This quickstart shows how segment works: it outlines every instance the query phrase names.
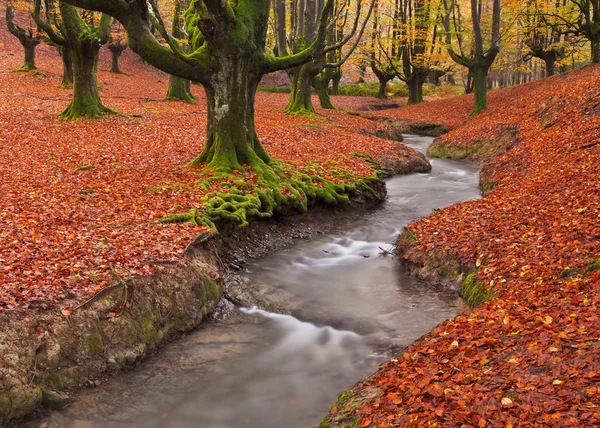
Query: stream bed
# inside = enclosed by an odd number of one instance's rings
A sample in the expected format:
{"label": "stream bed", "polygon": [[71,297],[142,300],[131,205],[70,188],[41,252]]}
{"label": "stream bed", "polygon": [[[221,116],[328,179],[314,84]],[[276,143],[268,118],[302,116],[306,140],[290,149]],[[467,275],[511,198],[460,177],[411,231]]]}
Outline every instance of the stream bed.
{"label": "stream bed", "polygon": [[[103,427],[306,428],[317,426],[342,391],[373,371],[384,361],[441,322],[458,314],[457,293],[435,291],[400,271],[397,260],[385,254],[404,225],[441,207],[479,197],[478,168],[474,165],[433,158],[431,173],[396,177],[387,181],[388,199],[384,205],[351,224],[311,241],[301,241],[286,249],[244,266],[241,279],[248,284],[259,284],[279,290],[294,301],[294,316],[274,313],[252,308],[238,310],[223,320],[204,324],[197,330],[164,348],[134,371],[121,374],[78,395],[70,407],[20,425],[26,427]],[[405,144],[424,151],[433,139],[410,135],[405,138]]]}

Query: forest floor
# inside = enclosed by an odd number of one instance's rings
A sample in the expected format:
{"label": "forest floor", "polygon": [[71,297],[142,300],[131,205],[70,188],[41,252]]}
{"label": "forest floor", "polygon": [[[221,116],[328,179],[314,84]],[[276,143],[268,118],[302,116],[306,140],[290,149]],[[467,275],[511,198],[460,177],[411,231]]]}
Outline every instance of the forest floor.
{"label": "forest floor", "polygon": [[[193,184],[207,178],[209,173],[185,165],[199,154],[204,144],[206,120],[206,104],[201,86],[193,86],[192,91],[198,98],[197,104],[163,101],[169,77],[144,64],[128,50],[121,59],[121,68],[127,75],[109,73],[109,54],[105,49],[100,63],[99,82],[103,103],[123,114],[100,120],[70,122],[57,120],[58,115],[69,103],[72,91],[59,86],[63,67],[55,49],[43,44],[37,48],[38,73],[13,73],[22,61],[22,49],[16,39],[0,29],[0,176],[0,211],[0,312],[61,306],[68,312],[70,304],[60,303],[67,299],[88,297],[106,286],[111,277],[111,265],[123,272],[146,275],[155,269],[148,262],[178,258],[186,246],[204,228],[191,224],[156,224],[165,215],[185,212],[200,206],[204,195],[214,190],[225,190],[227,183],[213,182],[207,190]],[[340,111],[321,111],[315,117],[290,117],[282,113],[290,95],[259,93],[257,97],[256,116],[257,132],[268,153],[297,170],[339,182],[372,176],[375,170],[356,154],[366,155],[383,164],[391,159],[409,166],[419,155],[416,151],[389,140],[373,137],[375,133],[390,127]],[[356,97],[336,97],[334,101],[340,108],[357,109],[364,100]]]}
{"label": "forest floor", "polygon": [[461,291],[474,290],[490,298],[481,306],[442,323],[370,377],[343,395],[321,426],[347,426],[352,422],[362,427],[417,426],[539,427],[600,426],[600,165],[600,67],[594,66],[524,85],[490,93],[490,108],[476,117],[466,119],[472,107],[472,96],[457,97],[406,108],[369,113],[389,120],[428,121],[454,129],[435,141],[428,151],[430,155],[485,162],[481,175],[484,198],[444,208],[409,225],[399,240],[400,256],[409,270],[433,277],[447,277],[452,260],[460,262],[462,273],[451,280],[464,280]]}

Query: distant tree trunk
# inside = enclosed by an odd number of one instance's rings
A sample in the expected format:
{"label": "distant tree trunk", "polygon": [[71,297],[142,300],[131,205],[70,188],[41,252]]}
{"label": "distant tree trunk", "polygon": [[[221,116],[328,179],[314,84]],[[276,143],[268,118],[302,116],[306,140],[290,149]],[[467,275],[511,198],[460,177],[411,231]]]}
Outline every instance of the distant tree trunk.
{"label": "distant tree trunk", "polygon": [[340,82],[342,78],[343,74],[341,70],[341,68],[337,68],[333,74],[332,79],[332,87],[331,94],[334,95],[339,95],[339,90]]}
{"label": "distant tree trunk", "polygon": [[182,101],[190,103],[195,103],[195,97],[191,93],[191,82],[185,79],[171,75],[169,75],[169,85],[167,94],[165,98],[167,100],[171,100]]}
{"label": "distant tree trunk", "polygon": [[14,22],[14,13],[11,6],[7,5],[6,8],[6,22],[9,32],[17,38],[21,44],[24,50],[24,63],[21,67],[17,68],[17,71],[28,71],[37,69],[35,61],[35,50],[37,46],[41,41],[41,38],[33,33],[33,31],[24,29]]}
{"label": "distant tree trunk", "polygon": [[111,53],[111,67],[110,71],[114,73],[120,74],[122,73],[119,66],[119,61],[120,57],[127,47],[127,44],[125,40],[109,40],[108,47]]}
{"label": "distant tree trunk", "polygon": [[290,100],[285,110],[285,113],[290,114],[315,113],[315,111],[311,97],[313,81],[320,71],[320,67],[311,62],[300,67],[292,73],[291,80],[291,93]]}
{"label": "distant tree trunk", "polygon": [[331,101],[329,94],[329,85],[332,79],[333,75],[333,69],[329,68],[325,68],[321,73],[315,80],[317,92],[318,94],[321,107],[325,109],[335,109]]}
{"label": "distant tree trunk", "polygon": [[[97,72],[100,46],[108,40],[108,34],[104,42],[95,38],[82,37],[81,30],[82,26],[86,25],[81,18],[76,8],[60,1],[60,7],[67,44],[73,64],[73,100],[61,115],[62,119],[78,119],[84,117],[88,119],[100,117],[106,113],[114,113],[114,111],[104,106],[100,97],[97,82]],[[104,14],[100,26],[109,30],[112,19]]]}
{"label": "distant tree trunk", "polygon": [[469,69],[467,75],[467,79],[465,85],[465,94],[469,94],[473,92],[474,87],[473,86],[473,74],[471,70],[472,69]]}
{"label": "distant tree trunk", "polygon": [[407,81],[409,92],[408,103],[409,105],[422,103],[424,101],[423,96],[423,86],[425,79],[425,75],[421,75],[415,72]]}
{"label": "distant tree trunk", "polygon": [[591,44],[591,53],[592,63],[600,63],[600,32],[597,37],[593,38],[590,40]]}
{"label": "distant tree trunk", "polygon": [[475,98],[475,103],[474,107],[473,114],[476,114],[483,110],[487,108],[487,77],[488,69],[485,67],[476,67],[473,72],[473,83]]}
{"label": "distant tree trunk", "polygon": [[66,87],[71,87],[73,84],[73,65],[70,51],[65,47],[59,46],[58,50],[62,60],[63,66],[63,75],[61,83],[61,86]]}

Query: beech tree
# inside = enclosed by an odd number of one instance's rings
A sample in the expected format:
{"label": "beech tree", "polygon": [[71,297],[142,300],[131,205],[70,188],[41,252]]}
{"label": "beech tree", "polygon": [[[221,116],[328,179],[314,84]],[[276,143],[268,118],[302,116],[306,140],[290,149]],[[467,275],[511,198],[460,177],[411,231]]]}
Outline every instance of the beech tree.
{"label": "beech tree", "polygon": [[302,65],[337,47],[326,47],[325,42],[334,0],[326,0],[314,42],[293,54],[276,57],[266,54],[265,47],[270,7],[270,0],[193,0],[185,14],[186,25],[190,42],[190,51],[186,52],[181,49],[173,36],[160,29],[169,46],[163,46],[152,34],[148,2],[144,0],[67,0],[72,5],[111,14],[127,29],[129,47],[152,65],[168,73],[202,84],[206,92],[208,108],[208,118],[206,144],[203,151],[191,164],[206,163],[212,168],[223,171],[242,170],[242,165],[249,165],[260,172],[272,161],[257,138],[254,122],[254,100],[259,81],[264,74]]}
{"label": "beech tree", "polygon": [[379,90],[377,96],[380,99],[387,99],[387,84],[397,76],[393,66],[389,62],[390,59],[397,57],[397,45],[394,43],[384,43],[381,41],[387,37],[383,34],[385,30],[380,22],[380,6],[379,1],[376,1],[373,19],[373,25],[371,34],[370,57],[370,65],[371,69],[379,81]]}
{"label": "beech tree", "polygon": [[[350,1],[334,2],[335,7],[328,11],[327,18],[331,21],[326,38],[322,40],[321,45],[328,44],[335,47],[325,52],[306,63],[289,71],[291,83],[291,97],[285,112],[290,114],[311,113],[315,111],[311,99],[312,87],[316,87],[322,108],[333,108],[328,93],[328,87],[334,75],[333,70],[342,66],[359,43],[373,8],[374,0],[372,0],[367,16],[361,27],[356,41],[350,50],[338,58],[335,51],[345,45],[356,33],[358,29],[362,7],[362,2],[358,0],[356,9],[354,22],[351,31],[344,35],[340,30],[344,26],[348,16]],[[288,38],[292,53],[297,53],[316,41],[319,17],[323,8],[323,0],[298,0],[292,3],[292,31]],[[284,0],[277,0],[276,13],[278,26],[277,31],[277,55],[287,55],[286,45],[282,43],[286,36],[282,12],[285,15],[285,4]],[[342,22],[337,22],[340,17]]]}
{"label": "beech tree", "polygon": [[550,0],[528,0],[525,11],[521,15],[520,23],[523,28],[524,43],[527,47],[527,51],[522,59],[527,62],[532,58],[538,58],[545,63],[546,76],[551,76],[555,74],[555,63],[567,55],[565,36],[561,30],[562,25],[552,15],[558,12],[560,6],[560,2],[555,3]]}
{"label": "beech tree", "polygon": [[[189,7],[189,3],[182,0],[175,0],[172,19],[171,32],[168,37],[172,37],[172,42],[177,43],[178,49],[184,52],[188,52],[187,38],[187,34],[184,28],[185,24],[181,16],[182,10]],[[167,100],[182,101],[192,103],[196,100],[191,91],[191,81],[175,75],[170,74],[169,78],[167,94],[165,98]],[[161,17],[159,9],[156,0],[153,0],[149,2],[154,12],[151,15],[152,19],[152,23],[156,28],[160,28],[162,33],[166,33],[166,27]]]}
{"label": "beech tree", "polygon": [[[35,61],[35,50],[38,44],[40,44],[42,40],[35,30],[37,30],[32,26],[21,26],[15,22],[14,3],[9,1],[6,5],[6,15],[5,15],[7,27],[10,33],[18,39],[24,50],[24,64],[16,70],[19,71],[28,71],[37,69]],[[24,4],[29,7],[30,3]]]}
{"label": "beech tree", "polygon": [[[60,14],[52,23],[48,16],[56,16],[46,11],[47,20],[41,19],[41,0],[35,0],[33,17],[40,30],[44,31],[53,43],[62,47],[72,60],[73,68],[73,98],[70,104],[60,115],[61,119],[98,118],[107,113],[115,113],[112,109],[104,106],[100,98],[97,82],[97,71],[100,47],[108,42],[113,18],[106,14],[102,14],[97,25],[94,25],[95,18],[91,12],[87,11],[82,16],[77,8],[63,1],[59,1],[59,8]],[[51,7],[49,2],[45,2],[45,8]]]}
{"label": "beech tree", "polygon": [[[473,115],[487,108],[487,75],[493,63],[500,51],[500,19],[501,7],[500,0],[492,0],[491,35],[488,49],[484,48],[482,24],[483,0],[470,0],[471,17],[472,47],[470,54],[465,51],[466,44],[463,35],[464,30],[461,12],[456,0],[443,0],[445,12],[444,23],[446,38],[447,50],[453,61],[469,69],[473,77],[474,96],[475,100]],[[453,45],[452,34],[455,34],[458,49],[458,53]]]}

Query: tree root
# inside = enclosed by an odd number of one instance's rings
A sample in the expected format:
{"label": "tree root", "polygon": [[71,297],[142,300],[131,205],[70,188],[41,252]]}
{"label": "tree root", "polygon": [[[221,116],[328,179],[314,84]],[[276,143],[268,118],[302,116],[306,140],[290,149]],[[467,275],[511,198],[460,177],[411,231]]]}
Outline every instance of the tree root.
{"label": "tree root", "polygon": [[311,205],[320,202],[330,206],[350,206],[350,196],[357,191],[357,183],[364,189],[371,190],[369,183],[380,180],[378,171],[371,177],[354,179],[355,184],[346,184],[341,179],[351,176],[346,170],[333,171],[334,177],[340,179],[339,183],[325,179],[317,175],[309,175],[273,160],[269,166],[260,161],[249,173],[236,175],[217,171],[210,178],[194,183],[202,189],[214,188],[214,182],[221,182],[221,188],[228,187],[225,191],[214,190],[205,195],[202,201],[203,208],[194,208],[184,213],[179,213],[166,216],[159,221],[163,223],[175,223],[190,222],[216,232],[218,223],[232,223],[240,227],[247,227],[249,218],[271,218],[275,213],[282,214],[293,212],[306,212]]}

